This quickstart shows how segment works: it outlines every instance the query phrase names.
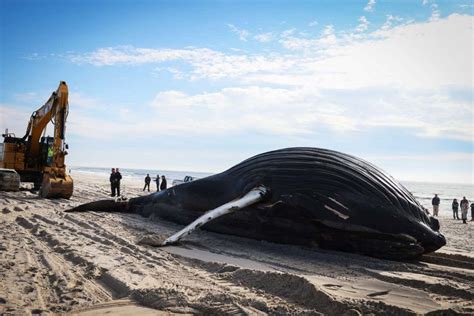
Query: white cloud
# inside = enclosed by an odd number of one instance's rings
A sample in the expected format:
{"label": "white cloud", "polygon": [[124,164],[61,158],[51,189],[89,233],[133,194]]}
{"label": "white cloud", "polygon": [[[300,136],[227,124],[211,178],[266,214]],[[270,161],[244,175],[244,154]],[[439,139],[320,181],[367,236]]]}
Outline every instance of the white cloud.
{"label": "white cloud", "polygon": [[[290,42],[281,43],[286,47],[293,50],[314,51],[315,55],[311,57],[305,56],[298,64],[312,75],[315,86],[327,88],[356,89],[364,87],[377,86],[404,87],[408,89],[435,89],[445,86],[455,86],[472,87],[472,77],[469,69],[472,69],[472,33],[473,17],[454,14],[445,19],[423,23],[406,24],[387,29],[381,29],[369,34],[369,38],[359,41],[351,39],[338,38],[334,35],[331,40],[332,44],[325,46],[321,39],[312,40],[308,39],[292,38]],[[298,78],[292,78],[292,82],[298,81]]]}
{"label": "white cloud", "polygon": [[[336,35],[333,25],[327,25],[317,38],[304,38],[293,36],[294,30],[286,30],[278,42],[293,54],[270,53],[266,54],[228,54],[205,48],[166,49],[137,48],[129,46],[102,48],[86,54],[71,55],[70,60],[77,64],[88,63],[99,66],[126,64],[136,64],[172,62],[182,62],[191,65],[191,70],[183,73],[178,64],[172,67],[173,71],[182,78],[193,80],[206,78],[211,80],[234,79],[238,82],[260,84],[311,85],[319,88],[356,89],[367,87],[387,86],[411,89],[437,89],[444,86],[472,87],[472,78],[469,69],[472,69],[472,34],[473,16],[453,14],[446,18],[422,23],[401,24],[391,27],[393,21],[400,22],[399,18],[388,15],[386,23],[379,29],[359,39],[347,34]],[[366,19],[360,18],[366,24]]]}
{"label": "white cloud", "polygon": [[338,42],[333,25],[326,25],[318,38],[305,38],[297,37],[292,35],[295,31],[293,28],[291,33],[287,31],[283,33],[279,41],[284,48],[295,51],[305,51],[320,52],[325,50],[332,46],[337,44]]}
{"label": "white cloud", "polygon": [[376,4],[376,0],[369,0],[367,4],[364,8],[364,11],[371,12],[375,11],[374,10],[375,4]]}
{"label": "white cloud", "polygon": [[271,32],[266,32],[268,33],[263,33],[255,35],[254,37],[257,41],[262,42],[270,42],[273,38],[273,33]]}
{"label": "white cloud", "polygon": [[431,6],[432,13],[430,19],[430,21],[437,21],[440,17],[440,11],[437,4],[436,3],[432,3]]}
{"label": "white cloud", "polygon": [[[314,38],[298,37],[292,28],[281,33],[279,43],[291,53],[250,54],[245,52],[238,54],[228,54],[204,48],[166,49],[137,48],[129,46],[104,48],[87,54],[70,56],[72,62],[79,63],[88,63],[99,66],[109,65],[177,62],[166,70],[179,75],[181,79],[232,80],[229,88],[213,92],[190,95],[180,91],[163,91],[158,93],[152,107],[173,122],[178,115],[183,119],[178,127],[175,123],[165,127],[169,133],[188,132],[198,129],[201,134],[216,131],[231,133],[247,130],[284,135],[313,133],[318,126],[341,132],[394,126],[407,129],[417,136],[456,139],[471,141],[473,133],[472,106],[468,101],[453,100],[449,94],[451,88],[472,90],[472,16],[454,14],[447,17],[420,23],[403,23],[401,18],[389,15],[383,26],[375,31],[356,38],[352,33],[337,33],[332,25],[325,26],[319,36]],[[329,100],[319,94],[324,90],[349,91],[396,91],[396,95],[384,97],[357,95],[350,101],[337,96]],[[180,62],[192,66],[190,71],[180,70]],[[368,21],[362,16],[360,20],[365,32]],[[135,122],[134,127],[141,127],[143,122]],[[128,124],[122,124],[120,130],[127,129]],[[268,88],[277,84],[281,88]]]}
{"label": "white cloud", "polygon": [[78,92],[70,92],[69,95],[68,99],[70,106],[71,104],[75,107],[78,107],[88,109],[94,108],[93,109],[103,108],[103,102],[101,102],[97,99],[90,97]]}
{"label": "white cloud", "polygon": [[400,16],[387,15],[386,21],[385,22],[380,29],[384,31],[388,30],[388,29],[392,28],[394,23],[399,23],[403,21],[403,18],[399,17]]}
{"label": "white cloud", "polygon": [[84,54],[70,54],[68,58],[72,62],[78,64],[91,64],[97,66],[108,66],[120,64],[128,64],[132,65],[152,63],[158,63],[177,60],[194,60],[202,58],[209,59],[215,54],[221,54],[212,50],[204,48],[174,49],[166,49],[138,48],[126,45],[127,46],[118,46],[114,47],[100,48],[92,52]]}
{"label": "white cloud", "polygon": [[7,128],[9,133],[14,133],[16,137],[22,137],[26,131],[27,126],[31,115],[33,111],[33,109],[30,111],[20,108],[14,106],[10,104],[0,104],[0,134],[3,134]]}
{"label": "white cloud", "polygon": [[423,0],[422,5],[424,6],[430,4],[431,14],[430,21],[435,21],[439,19],[440,17],[441,12],[440,11],[438,5],[437,5],[435,0]]}
{"label": "white cloud", "polygon": [[232,24],[228,24],[228,26],[231,30],[232,32],[236,33],[241,41],[247,41],[247,39],[250,35],[250,32],[244,29],[240,29],[236,27],[236,26]]}
{"label": "white cloud", "polygon": [[[317,90],[301,88],[270,88],[254,86],[226,88],[211,92],[192,94],[171,90],[158,93],[149,105],[156,114],[138,118],[128,116],[123,120],[118,122],[106,117],[100,119],[88,117],[84,112],[80,112],[72,119],[73,125],[72,132],[94,138],[106,138],[123,137],[135,133],[151,135],[155,134],[168,135],[198,134],[203,135],[223,135],[245,133],[260,133],[279,136],[308,136],[322,129],[328,129],[333,132],[342,133],[357,131],[361,132],[376,128],[391,127],[398,127],[412,132],[420,137],[457,139],[461,140],[472,141],[473,125],[470,101],[452,100],[446,93],[433,96],[414,93],[395,93],[387,97],[380,97],[378,93],[356,93],[348,99],[340,96],[338,92],[326,92],[322,95]],[[154,117],[160,117],[160,124],[156,126]]]}
{"label": "white cloud", "polygon": [[313,27],[318,25],[318,21],[316,20],[314,20],[309,23],[308,24],[309,27]]}
{"label": "white cloud", "polygon": [[363,32],[367,30],[370,23],[366,18],[365,16],[361,16],[359,19],[359,24],[356,29],[357,32]]}
{"label": "white cloud", "polygon": [[291,28],[293,29],[288,29],[282,32],[281,32],[280,36],[283,38],[291,36],[296,30],[295,28]]}
{"label": "white cloud", "polygon": [[48,100],[45,98],[40,97],[40,96],[38,93],[34,92],[27,92],[25,93],[18,93],[14,94],[14,97],[16,101],[26,103],[24,102],[29,103],[34,102],[40,104],[38,103],[42,101],[44,102]]}
{"label": "white cloud", "polygon": [[41,54],[35,52],[24,56],[22,58],[27,60],[34,61],[41,60],[47,58],[47,55]]}

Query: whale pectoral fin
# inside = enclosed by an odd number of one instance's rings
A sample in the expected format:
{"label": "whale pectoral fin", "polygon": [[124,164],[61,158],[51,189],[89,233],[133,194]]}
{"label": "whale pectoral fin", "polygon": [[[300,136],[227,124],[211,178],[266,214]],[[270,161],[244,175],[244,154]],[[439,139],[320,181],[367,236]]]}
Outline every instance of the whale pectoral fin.
{"label": "whale pectoral fin", "polygon": [[[161,237],[154,239],[149,237],[142,242],[143,243],[150,244],[154,246],[164,246],[178,242],[180,239],[188,235],[198,228],[214,220],[227,214],[229,214],[261,201],[269,190],[262,186],[260,186],[253,189],[240,198],[227,203],[207,212],[179,231],[161,242]],[[151,242],[147,242],[149,238]]]}

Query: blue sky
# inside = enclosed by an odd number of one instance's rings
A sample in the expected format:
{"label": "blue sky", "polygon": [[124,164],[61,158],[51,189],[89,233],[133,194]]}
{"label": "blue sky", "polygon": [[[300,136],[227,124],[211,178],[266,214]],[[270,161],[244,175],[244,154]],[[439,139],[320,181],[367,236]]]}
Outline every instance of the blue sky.
{"label": "blue sky", "polygon": [[68,83],[70,91],[67,141],[70,146],[68,164],[78,166],[125,167],[219,172],[252,155],[269,150],[293,146],[306,146],[330,148],[365,158],[402,180],[453,182],[472,182],[474,177],[473,57],[473,4],[469,1],[311,1],[0,1],[1,44],[0,67],[0,126],[23,136],[30,113],[43,104],[62,79]]}

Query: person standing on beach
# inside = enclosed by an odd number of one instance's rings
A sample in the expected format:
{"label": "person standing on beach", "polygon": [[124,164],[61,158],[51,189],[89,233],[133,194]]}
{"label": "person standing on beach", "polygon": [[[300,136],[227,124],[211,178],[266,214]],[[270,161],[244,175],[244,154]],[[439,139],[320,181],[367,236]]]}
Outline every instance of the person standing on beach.
{"label": "person standing on beach", "polygon": [[457,199],[454,199],[452,203],[453,217],[453,219],[455,219],[459,220],[458,212],[459,202],[458,204]]}
{"label": "person standing on beach", "polygon": [[160,177],[158,173],[155,180],[154,180],[156,183],[156,191],[158,192],[160,190],[159,185],[160,181]]}
{"label": "person standing on beach", "polygon": [[120,182],[122,178],[120,171],[119,173],[119,168],[116,168],[115,177],[115,181],[117,196],[120,197]]}
{"label": "person standing on beach", "polygon": [[109,179],[109,180],[111,184],[111,195],[113,198],[116,194],[115,179],[115,168],[113,168],[111,169],[111,173]]}
{"label": "person standing on beach", "polygon": [[435,194],[434,198],[432,200],[433,212],[433,216],[438,216],[440,200],[437,194]]}
{"label": "person standing on beach", "polygon": [[465,198],[467,197],[463,197],[463,199],[460,204],[461,210],[462,219],[464,224],[467,224],[467,214],[469,206],[469,201]]}
{"label": "person standing on beach", "polygon": [[165,175],[162,175],[161,180],[160,190],[162,191],[167,189],[167,181]]}
{"label": "person standing on beach", "polygon": [[470,207],[471,209],[471,221],[474,221],[474,203],[471,203]]}
{"label": "person standing on beach", "polygon": [[150,185],[151,179],[149,175],[148,173],[147,176],[145,178],[145,185],[143,189],[144,192],[146,188],[148,188],[148,192],[150,192]]}

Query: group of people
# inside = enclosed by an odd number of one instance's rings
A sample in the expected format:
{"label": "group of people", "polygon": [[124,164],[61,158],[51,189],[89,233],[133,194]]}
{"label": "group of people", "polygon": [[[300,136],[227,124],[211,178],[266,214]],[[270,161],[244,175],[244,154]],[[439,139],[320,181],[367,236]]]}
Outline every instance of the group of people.
{"label": "group of people", "polygon": [[[467,217],[469,206],[469,201],[465,198],[467,197],[463,197],[463,198],[460,202],[460,204],[455,198],[452,203],[453,219],[459,219],[458,210],[460,206],[461,212],[461,220],[462,218],[464,224],[467,224]],[[432,200],[433,212],[433,216],[438,216],[440,201],[440,199],[436,193]],[[474,221],[474,203],[470,203],[471,215],[471,221]]]}
{"label": "group of people", "polygon": [[[463,223],[466,223],[468,210],[469,206],[469,202],[466,198],[464,196],[460,203],[458,203],[457,199],[454,199],[452,203],[453,217],[453,219],[459,219],[458,212],[458,207],[462,208],[461,209],[461,217],[463,221]],[[474,203],[471,203],[470,207],[471,209],[471,221],[474,221]]]}
{"label": "group of people", "polygon": [[119,173],[119,168],[112,168],[111,171],[110,180],[109,178],[111,185],[111,196],[113,197],[117,196],[120,197],[120,182],[122,178],[122,176],[120,172]]}
{"label": "group of people", "polygon": [[[160,177],[158,174],[154,180],[156,183],[156,191],[162,191],[167,189],[167,180],[164,174],[161,177],[161,185],[160,182]],[[144,192],[147,187],[148,191],[149,192],[150,192],[150,188],[151,178],[148,173],[147,176],[145,178],[145,185],[143,189]]]}
{"label": "group of people", "polygon": [[[109,180],[111,185],[111,196],[114,197],[116,196],[120,197],[120,182],[122,178],[122,176],[119,170],[119,168],[112,168]],[[158,191],[167,189],[167,180],[164,174],[161,177],[161,184],[160,181],[160,177],[161,176],[157,175],[156,179],[153,180],[156,182],[156,190]],[[146,188],[148,188],[148,192],[150,192],[150,188],[151,178],[148,173],[145,179],[145,185],[143,189],[144,192]]]}

